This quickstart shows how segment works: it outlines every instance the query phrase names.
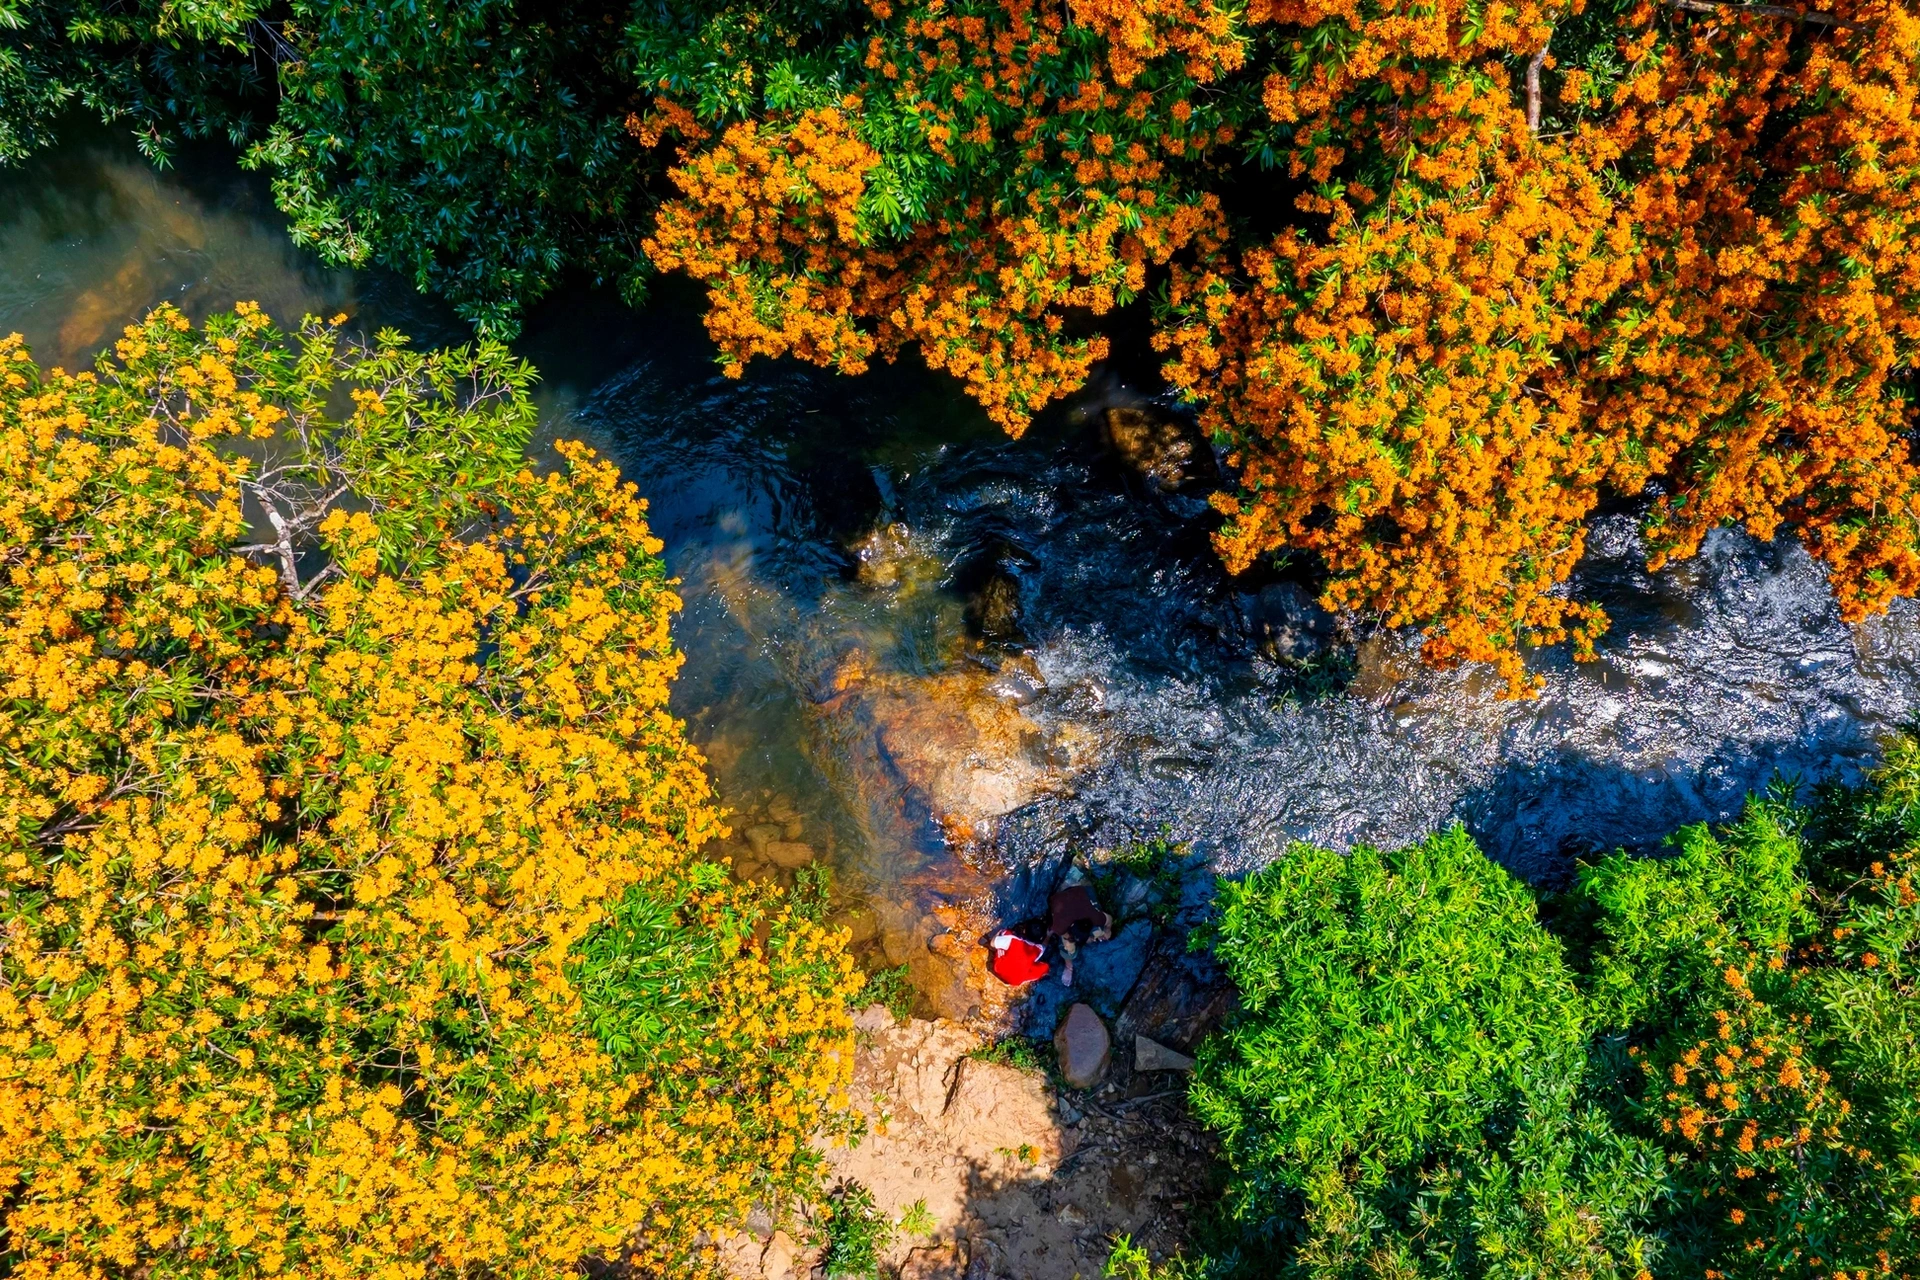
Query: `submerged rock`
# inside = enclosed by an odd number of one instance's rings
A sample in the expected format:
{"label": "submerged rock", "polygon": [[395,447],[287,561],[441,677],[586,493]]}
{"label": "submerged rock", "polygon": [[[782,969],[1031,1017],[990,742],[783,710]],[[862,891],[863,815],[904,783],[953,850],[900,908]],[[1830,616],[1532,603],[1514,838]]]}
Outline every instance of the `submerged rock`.
{"label": "submerged rock", "polygon": [[1070,1086],[1082,1089],[1091,1088],[1103,1079],[1110,1064],[1111,1039],[1105,1025],[1091,1007],[1083,1003],[1077,1003],[1069,1009],[1067,1017],[1055,1033],[1054,1042],[1063,1076]]}
{"label": "submerged rock", "polygon": [[1283,582],[1267,586],[1254,595],[1241,598],[1251,637],[1265,655],[1276,660],[1298,662],[1311,657],[1325,649],[1335,639],[1336,623],[1334,616],[1318,604],[1309,592],[1297,583]]}
{"label": "submerged rock", "polygon": [[775,866],[790,870],[809,865],[815,860],[815,852],[809,844],[779,840],[774,840],[766,843],[762,851],[764,858]]}
{"label": "submerged rock", "polygon": [[1191,480],[1215,479],[1212,452],[1193,426],[1148,406],[1108,407],[1103,419],[1105,440],[1126,465],[1164,490],[1174,490]]}
{"label": "submerged rock", "polygon": [[996,573],[988,579],[970,599],[967,606],[967,618],[980,636],[987,640],[1001,642],[1017,639],[1020,635],[1021,605],[1018,583],[1008,574]]}

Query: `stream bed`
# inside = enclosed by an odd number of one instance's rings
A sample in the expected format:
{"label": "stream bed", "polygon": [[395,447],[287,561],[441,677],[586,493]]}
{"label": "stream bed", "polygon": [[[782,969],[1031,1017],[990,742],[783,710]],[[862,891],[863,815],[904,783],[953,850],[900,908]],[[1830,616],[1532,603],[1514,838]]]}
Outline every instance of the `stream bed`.
{"label": "stream bed", "polygon": [[[1576,664],[1559,648],[1529,656],[1545,683],[1538,699],[1506,702],[1485,670],[1424,671],[1407,635],[1346,635],[1313,610],[1298,582],[1227,579],[1207,547],[1206,477],[1177,485],[1117,442],[1113,412],[1175,421],[1110,372],[1014,442],[995,430],[950,381],[908,360],[857,379],[761,360],[739,381],[718,376],[691,292],[666,284],[645,313],[584,289],[536,307],[516,348],[539,367],[546,434],[582,437],[614,458],[646,497],[686,603],[676,634],[689,657],[673,698],[736,817],[726,852],[742,872],[787,881],[811,859],[835,868],[837,905],[871,963],[905,964],[935,1011],[976,1012],[979,929],[1031,910],[1066,858],[1160,837],[1187,847],[1192,868],[1238,874],[1281,855],[1290,841],[1399,843],[1458,818],[1494,858],[1530,879],[1552,881],[1591,849],[1649,846],[1680,822],[1727,816],[1774,777],[1855,776],[1920,704],[1920,619],[1910,601],[1856,628],[1841,624],[1819,567],[1791,540],[1769,544],[1722,530],[1696,559],[1648,576],[1629,510],[1597,517],[1577,586],[1614,618],[1594,663]],[[261,184],[212,151],[159,175],[114,138],[85,134],[56,155],[0,176],[0,332],[24,331],[42,364],[80,365],[148,307],[171,299],[195,316],[253,298],[282,323],[343,310],[368,329],[393,324],[426,345],[465,337],[444,309],[384,273],[329,269],[291,246]]]}

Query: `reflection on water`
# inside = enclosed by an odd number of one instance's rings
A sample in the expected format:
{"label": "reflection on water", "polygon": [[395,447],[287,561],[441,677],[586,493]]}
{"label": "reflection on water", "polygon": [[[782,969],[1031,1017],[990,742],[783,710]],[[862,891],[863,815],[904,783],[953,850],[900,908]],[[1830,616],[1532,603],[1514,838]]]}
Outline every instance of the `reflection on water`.
{"label": "reflection on water", "polygon": [[421,339],[444,341],[456,335],[441,310],[383,274],[330,269],[291,245],[260,181],[240,173],[218,152],[188,151],[179,170],[161,175],[116,137],[82,131],[75,142],[0,175],[0,332],[22,331],[43,365],[83,366],[129,322],[161,302],[173,302],[195,317],[251,299],[287,325],[306,314],[364,316],[374,325],[396,324]]}
{"label": "reflection on water", "polygon": [[[816,858],[840,871],[842,914],[873,959],[908,964],[937,1008],[963,1014],[978,1000],[975,931],[994,915],[1023,914],[1066,848],[1102,848],[1167,830],[1231,872],[1277,856],[1291,839],[1403,841],[1457,815],[1510,867],[1549,879],[1589,847],[1643,846],[1683,820],[1723,816],[1779,769],[1808,778],[1859,769],[1920,696],[1920,628],[1910,604],[1857,630],[1840,624],[1818,568],[1797,547],[1717,534],[1699,558],[1655,578],[1643,572],[1629,514],[1598,520],[1580,583],[1616,620],[1597,662],[1578,667],[1557,650],[1532,655],[1547,690],[1532,703],[1501,702],[1485,672],[1422,672],[1403,636],[1365,640],[1347,693],[1303,697],[1298,659],[1329,639],[1292,584],[1226,580],[1207,548],[1204,497],[1163,485],[1165,463],[1130,456],[1160,438],[1144,427],[1095,431],[1109,387],[1008,442],[946,381],[909,364],[850,380],[762,361],[743,382],[716,378],[692,298],[669,287],[646,314],[585,291],[552,300],[531,317],[519,349],[539,367],[549,430],[583,436],[613,456],[646,496],[688,606],[676,629],[689,658],[674,697],[736,817],[726,852],[743,873],[788,881]],[[152,303],[171,298],[196,314],[254,297],[279,319],[339,310],[437,342],[463,336],[441,310],[385,276],[325,269],[289,247],[259,185],[220,161],[159,178],[129,152],[89,143],[0,182],[0,327],[25,331],[44,362],[76,363]]]}

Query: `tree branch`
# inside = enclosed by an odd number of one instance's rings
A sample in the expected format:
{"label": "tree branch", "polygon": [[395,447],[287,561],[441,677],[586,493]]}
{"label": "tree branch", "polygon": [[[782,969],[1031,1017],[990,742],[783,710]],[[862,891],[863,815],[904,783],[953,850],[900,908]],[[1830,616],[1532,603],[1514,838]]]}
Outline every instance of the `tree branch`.
{"label": "tree branch", "polygon": [[1775,17],[1838,29],[1855,29],[1866,25],[1842,19],[1832,14],[1772,4],[1744,3],[1739,0],[1666,0],[1673,8],[1691,12],[1710,13],[1723,15],[1730,11]]}
{"label": "tree branch", "polygon": [[1541,72],[1547,57],[1551,36],[1550,31],[1548,39],[1528,62],[1526,75],[1527,95],[1527,122],[1530,133],[1537,137],[1540,129],[1542,108]]}

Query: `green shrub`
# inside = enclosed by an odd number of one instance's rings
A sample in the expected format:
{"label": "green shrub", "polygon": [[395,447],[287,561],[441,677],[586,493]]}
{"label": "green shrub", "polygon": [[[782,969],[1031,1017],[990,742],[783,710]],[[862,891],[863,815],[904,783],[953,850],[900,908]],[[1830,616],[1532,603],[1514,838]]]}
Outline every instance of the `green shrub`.
{"label": "green shrub", "polygon": [[1614,854],[1582,869],[1572,890],[1553,900],[1553,932],[1538,923],[1534,896],[1484,859],[1458,828],[1392,854],[1362,847],[1346,857],[1306,847],[1223,894],[1216,951],[1243,995],[1239,1018],[1203,1048],[1191,1098],[1223,1140],[1231,1187],[1196,1256],[1156,1267],[1126,1240],[1116,1244],[1108,1274],[1138,1280],[1208,1277],[1804,1277],[1808,1280],[1909,1276],[1920,1266],[1920,933],[1920,738],[1903,734],[1865,786],[1826,788],[1809,808],[1784,786],[1751,800],[1737,822],[1679,830],[1661,857]]}
{"label": "green shrub", "polygon": [[1380,1183],[1390,1169],[1440,1147],[1470,1144],[1498,1111],[1510,1110],[1534,1078],[1559,1080],[1577,1074],[1584,1051],[1580,1000],[1554,940],[1538,925],[1530,892],[1483,857],[1462,829],[1389,853],[1363,846],[1346,855],[1302,845],[1260,875],[1225,888],[1216,951],[1240,990],[1245,1017],[1206,1049],[1193,1097],[1201,1114],[1221,1132],[1235,1158],[1301,1190],[1326,1172],[1356,1168],[1365,1182]]}
{"label": "green shrub", "polygon": [[876,1204],[870,1190],[860,1183],[849,1179],[838,1184],[829,1198],[826,1221],[826,1248],[822,1259],[827,1280],[870,1280],[878,1275],[879,1257],[891,1243],[895,1234],[894,1223]]}
{"label": "green shrub", "polygon": [[1483,856],[1458,827],[1392,853],[1362,846],[1347,856],[1303,845],[1245,883],[1223,886],[1216,952],[1241,992],[1242,1012],[1225,1033],[1204,1045],[1191,1095],[1196,1111],[1220,1133],[1232,1175],[1225,1243],[1211,1263],[1220,1274],[1312,1276],[1635,1276],[1652,1250],[1639,1225],[1659,1192],[1659,1159],[1646,1144],[1620,1134],[1582,1093],[1589,1070],[1583,1002],[1555,939],[1540,926],[1529,890]]}

